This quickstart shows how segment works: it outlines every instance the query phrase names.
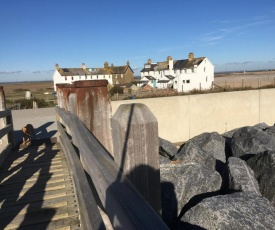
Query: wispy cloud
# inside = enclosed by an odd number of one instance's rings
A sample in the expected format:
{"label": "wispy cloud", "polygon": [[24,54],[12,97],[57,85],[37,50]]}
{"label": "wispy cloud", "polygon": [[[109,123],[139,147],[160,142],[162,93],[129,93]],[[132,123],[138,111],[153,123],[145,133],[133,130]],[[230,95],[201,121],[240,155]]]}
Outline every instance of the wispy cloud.
{"label": "wispy cloud", "polygon": [[228,20],[212,21],[212,23],[214,23],[218,25],[226,25],[226,27],[223,27],[211,32],[206,33],[200,36],[200,40],[210,45],[223,39],[225,39],[232,35],[237,36],[241,36],[248,33],[253,28],[258,26],[267,24],[271,22],[273,20],[271,20],[265,16],[259,15],[261,16],[256,16],[252,19],[251,23],[251,19],[239,20]]}
{"label": "wispy cloud", "polygon": [[245,65],[255,63],[252,61],[246,61],[244,62],[237,62],[225,63],[225,65]]}
{"label": "wispy cloud", "polygon": [[0,74],[19,74],[23,72],[20,70],[16,71],[0,71]]}
{"label": "wispy cloud", "polygon": [[50,70],[44,70],[40,71],[42,70],[33,71],[32,73],[34,74],[47,73],[51,73],[55,71],[52,69]]}

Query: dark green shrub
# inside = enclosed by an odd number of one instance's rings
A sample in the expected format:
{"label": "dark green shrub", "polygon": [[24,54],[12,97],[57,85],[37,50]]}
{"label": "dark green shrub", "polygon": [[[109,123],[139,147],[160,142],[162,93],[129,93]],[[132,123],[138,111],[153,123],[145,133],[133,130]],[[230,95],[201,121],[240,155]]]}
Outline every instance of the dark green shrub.
{"label": "dark green shrub", "polygon": [[109,92],[111,96],[115,95],[116,93],[121,94],[123,94],[123,87],[117,86],[113,86],[115,87],[111,88]]}

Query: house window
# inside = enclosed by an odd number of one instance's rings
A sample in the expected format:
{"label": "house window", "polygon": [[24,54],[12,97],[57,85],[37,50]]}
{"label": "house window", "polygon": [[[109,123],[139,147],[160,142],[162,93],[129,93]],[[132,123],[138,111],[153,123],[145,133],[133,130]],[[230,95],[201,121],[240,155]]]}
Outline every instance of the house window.
{"label": "house window", "polygon": [[174,74],[176,74],[176,70],[174,70]]}
{"label": "house window", "polygon": [[121,74],[121,78],[123,78],[123,74]]}
{"label": "house window", "polygon": [[185,80],[183,80],[183,84],[185,84]]}
{"label": "house window", "polygon": [[85,74],[85,80],[87,80],[87,76]]}
{"label": "house window", "polygon": [[187,69],[185,69],[185,73],[187,73]]}
{"label": "house window", "polygon": [[67,77],[65,77],[66,82],[67,81]]}
{"label": "house window", "polygon": [[97,78],[98,80],[98,76],[97,74]]}
{"label": "house window", "polygon": [[190,83],[190,80],[186,80],[186,83]]}
{"label": "house window", "polygon": [[204,67],[204,73],[206,71],[206,67]]}
{"label": "house window", "polygon": [[74,77],[72,75],[72,80],[74,80]]}
{"label": "house window", "polygon": [[207,81],[207,76],[206,78],[206,83]]}
{"label": "house window", "polygon": [[175,81],[175,84],[177,84],[177,81]]}

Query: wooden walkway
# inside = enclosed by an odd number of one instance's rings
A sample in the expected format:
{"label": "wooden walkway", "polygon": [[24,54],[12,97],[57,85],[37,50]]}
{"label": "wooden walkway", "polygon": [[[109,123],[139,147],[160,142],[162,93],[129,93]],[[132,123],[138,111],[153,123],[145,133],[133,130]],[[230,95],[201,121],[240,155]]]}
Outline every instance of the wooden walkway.
{"label": "wooden walkway", "polygon": [[58,144],[40,144],[38,145],[33,144],[23,149],[11,152],[0,171],[0,229],[66,229],[80,229],[80,225],[78,207],[73,183],[64,154]]}

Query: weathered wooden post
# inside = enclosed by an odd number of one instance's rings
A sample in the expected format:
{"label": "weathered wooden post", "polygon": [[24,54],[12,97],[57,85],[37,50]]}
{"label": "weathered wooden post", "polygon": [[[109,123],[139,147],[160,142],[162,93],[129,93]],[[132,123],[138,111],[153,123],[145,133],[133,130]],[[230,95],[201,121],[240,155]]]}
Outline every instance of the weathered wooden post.
{"label": "weathered wooden post", "polygon": [[[0,111],[4,111],[6,108],[5,96],[3,88],[3,86],[0,86]],[[4,150],[8,143],[8,139],[7,136],[5,136],[0,139],[0,153]],[[0,129],[4,128],[6,125],[6,118],[4,117],[5,118],[0,118]]]}
{"label": "weathered wooden post", "polygon": [[111,130],[111,105],[107,88],[108,82],[107,80],[86,80],[84,81],[78,81],[74,82],[76,95],[77,111],[77,115],[80,119],[85,125],[93,134],[98,140],[108,151],[113,156],[113,146]]}
{"label": "weathered wooden post", "polygon": [[156,212],[161,213],[160,183],[159,160],[158,129],[158,124],[156,118],[148,108],[146,105],[137,103],[138,104],[128,104],[120,105],[112,119],[112,131],[114,147],[114,159],[117,164],[124,173]]}
{"label": "weathered wooden post", "polygon": [[56,84],[57,99],[57,103],[60,108],[64,108],[63,94],[62,87],[64,84]]}
{"label": "weathered wooden post", "polygon": [[[13,146],[13,132],[12,132],[5,135],[0,139],[0,154],[8,145],[10,140]],[[0,111],[5,111],[6,109],[6,102],[5,95],[4,91],[3,86],[0,86]],[[8,123],[6,122],[12,122],[12,120],[11,116],[7,117],[0,118],[0,129],[5,128]]]}
{"label": "weathered wooden post", "polygon": [[62,84],[58,86],[61,89],[62,93],[62,99],[65,111],[70,111],[70,112],[76,115],[77,114],[76,109],[76,86],[75,88],[74,84]]}

